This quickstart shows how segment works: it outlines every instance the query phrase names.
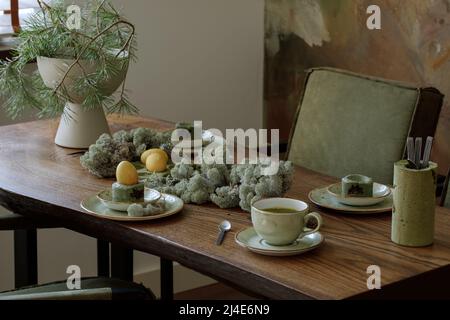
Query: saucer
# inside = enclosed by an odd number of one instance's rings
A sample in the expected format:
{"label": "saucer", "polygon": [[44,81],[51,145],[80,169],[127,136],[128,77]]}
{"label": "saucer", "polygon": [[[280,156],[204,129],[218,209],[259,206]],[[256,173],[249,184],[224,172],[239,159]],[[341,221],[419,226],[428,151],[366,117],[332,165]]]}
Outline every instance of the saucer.
{"label": "saucer", "polygon": [[342,194],[342,183],[336,183],[328,186],[327,191],[341,203],[346,205],[353,206],[371,206],[379,203],[385,200],[391,193],[391,188],[385,185],[377,183],[373,183],[373,197],[367,197],[351,196],[343,197]]}
{"label": "saucer", "polygon": [[368,214],[386,212],[392,211],[393,203],[393,194],[392,189],[390,195],[386,197],[383,201],[377,204],[370,206],[351,206],[341,203],[332,195],[327,191],[328,187],[323,187],[312,190],[307,197],[315,204],[321,207],[338,211],[355,214]]}
{"label": "saucer", "polygon": [[165,171],[159,172],[151,172],[146,169],[145,165],[140,162],[141,161],[135,161],[137,162],[133,162],[133,164],[138,172],[139,182],[141,182],[145,183],[146,179],[151,176],[155,174],[159,175],[164,176],[168,175],[170,172],[170,164]]}
{"label": "saucer", "polygon": [[142,221],[158,219],[170,216],[177,213],[183,209],[183,201],[179,198],[175,196],[167,194],[161,194],[165,202],[165,210],[161,213],[154,215],[144,216],[140,217],[136,217],[128,216],[127,212],[116,211],[109,208],[103,205],[99,198],[95,195],[89,197],[83,200],[80,205],[88,213],[95,216],[105,219],[120,221]]}
{"label": "saucer", "polygon": [[112,210],[119,211],[127,211],[129,206],[134,203],[144,205],[156,202],[158,200],[161,198],[161,193],[155,189],[145,188],[144,191],[144,197],[141,201],[119,202],[112,200],[112,192],[111,188],[102,191],[97,194],[97,197],[101,202],[104,206]]}
{"label": "saucer", "polygon": [[234,240],[240,245],[250,250],[250,251],[264,255],[273,256],[289,256],[301,254],[314,249],[320,245],[321,245],[324,239],[320,232],[316,232],[297,239],[293,244],[282,246],[274,246],[267,243],[257,234],[252,226],[237,233]]}

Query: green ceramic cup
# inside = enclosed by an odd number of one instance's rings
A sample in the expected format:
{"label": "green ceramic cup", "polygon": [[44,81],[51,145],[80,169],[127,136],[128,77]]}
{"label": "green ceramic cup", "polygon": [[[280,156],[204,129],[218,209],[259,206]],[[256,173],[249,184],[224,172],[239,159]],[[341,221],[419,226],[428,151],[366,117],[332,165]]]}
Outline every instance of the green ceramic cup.
{"label": "green ceramic cup", "polygon": [[373,197],[373,182],[372,178],[363,175],[357,174],[352,174],[345,177],[341,179],[342,187],[342,197]]}
{"label": "green ceramic cup", "polygon": [[[323,223],[320,214],[314,212],[310,213],[308,204],[302,201],[288,198],[268,198],[257,201],[252,205],[251,212],[252,223],[257,234],[270,245],[288,245],[293,243],[297,239],[318,231]],[[289,209],[293,211],[288,213],[280,213],[268,212],[267,209],[280,208]],[[311,219],[316,220],[317,224],[316,228],[310,230],[305,227],[307,223]]]}

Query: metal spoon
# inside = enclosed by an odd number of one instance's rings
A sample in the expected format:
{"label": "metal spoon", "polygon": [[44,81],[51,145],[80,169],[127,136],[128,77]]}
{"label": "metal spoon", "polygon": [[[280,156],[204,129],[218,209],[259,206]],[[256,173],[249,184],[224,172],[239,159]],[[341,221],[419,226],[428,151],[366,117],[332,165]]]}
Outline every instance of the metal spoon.
{"label": "metal spoon", "polygon": [[221,222],[219,226],[219,234],[216,243],[216,245],[221,245],[225,236],[226,232],[230,230],[231,228],[231,223],[227,220],[225,220]]}

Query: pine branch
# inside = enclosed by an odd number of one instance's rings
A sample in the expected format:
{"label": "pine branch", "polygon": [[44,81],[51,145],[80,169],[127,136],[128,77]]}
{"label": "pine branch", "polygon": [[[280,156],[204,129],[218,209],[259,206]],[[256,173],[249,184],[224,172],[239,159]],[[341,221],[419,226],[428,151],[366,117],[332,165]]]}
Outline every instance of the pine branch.
{"label": "pine branch", "polygon": [[[40,116],[56,116],[60,114],[66,117],[64,106],[65,102],[70,100],[69,91],[84,97],[83,106],[88,109],[102,105],[111,112],[134,113],[138,110],[128,99],[126,92],[126,78],[124,79],[118,100],[103,94],[102,85],[113,77],[120,76],[122,72],[126,72],[130,62],[135,60],[136,43],[134,25],[123,19],[108,0],[98,0],[92,5],[94,10],[85,10],[86,15],[82,17],[83,30],[69,30],[65,23],[66,17],[66,3],[61,0],[52,1],[51,5],[42,0],[37,1],[42,10],[27,19],[27,28],[21,30],[18,37],[19,43],[17,47],[13,52],[13,58],[0,64],[0,93],[6,101],[4,106],[10,116],[15,117],[28,107],[37,108]],[[60,58],[73,59],[72,63],[62,71],[63,75],[61,79],[53,89],[46,87],[38,73],[31,75],[23,72],[25,66],[29,63],[34,61],[41,56],[52,58]],[[75,66],[81,67],[83,76],[76,80],[72,88],[66,88],[65,81]],[[85,70],[83,61],[95,63],[95,71],[90,73]]]}
{"label": "pine branch", "polygon": [[[63,76],[62,79],[55,88],[54,90],[55,92],[60,88],[67,76],[73,68],[74,66],[78,64],[82,56],[92,43],[93,43],[100,37],[108,31],[117,25],[121,24],[121,23],[129,25],[132,28],[133,32],[131,36],[128,38],[131,38],[134,33],[134,26],[130,23],[124,20],[120,20],[115,22],[93,37],[90,41],[81,51],[78,55],[74,62],[69,66],[66,72]],[[123,52],[124,48],[125,47],[123,47],[116,56],[116,59],[120,53]]]}

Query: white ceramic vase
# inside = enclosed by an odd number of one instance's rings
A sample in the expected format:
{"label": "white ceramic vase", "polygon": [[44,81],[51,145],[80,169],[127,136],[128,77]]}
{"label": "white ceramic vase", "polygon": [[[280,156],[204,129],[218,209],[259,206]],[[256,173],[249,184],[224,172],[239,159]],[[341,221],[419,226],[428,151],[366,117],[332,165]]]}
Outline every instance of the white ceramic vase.
{"label": "white ceramic vase", "polygon": [[[78,96],[71,87],[76,79],[83,76],[83,70],[79,65],[75,65],[68,74],[64,80],[64,85],[70,98],[66,103],[65,107],[68,117],[61,117],[58,129],[55,138],[55,143],[62,147],[82,149],[87,148],[96,141],[99,136],[104,133],[110,133],[109,127],[102,106],[88,110],[82,107],[82,102],[85,97]],[[50,88],[55,88],[62,79],[67,70],[74,61],[70,59],[63,59],[42,57],[38,57],[37,64],[39,72],[46,86]],[[128,69],[124,68],[121,73],[107,80],[101,87],[101,89],[105,95],[111,95],[121,84]],[[86,73],[95,72],[95,64],[91,62],[80,61]]]}

